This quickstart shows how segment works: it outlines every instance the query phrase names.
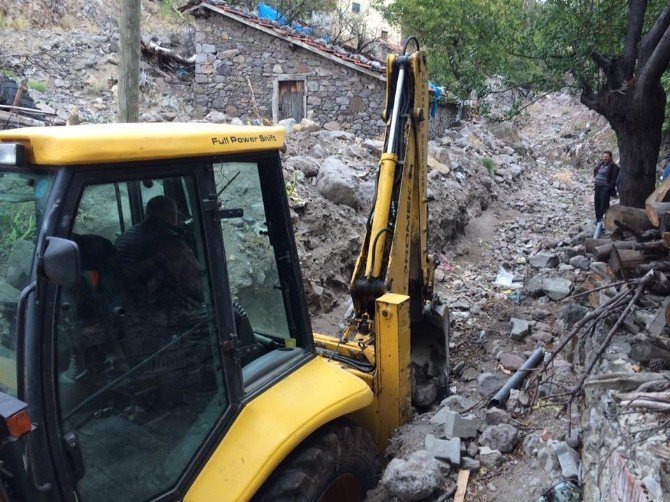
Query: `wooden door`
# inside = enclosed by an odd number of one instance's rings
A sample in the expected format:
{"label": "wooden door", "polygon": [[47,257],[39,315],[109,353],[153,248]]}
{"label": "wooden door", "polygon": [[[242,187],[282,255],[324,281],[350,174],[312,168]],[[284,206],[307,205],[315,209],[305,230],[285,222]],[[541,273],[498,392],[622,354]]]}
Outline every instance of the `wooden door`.
{"label": "wooden door", "polygon": [[278,120],[293,118],[296,122],[300,122],[304,115],[305,82],[302,80],[288,80],[284,81],[279,81],[278,106]]}

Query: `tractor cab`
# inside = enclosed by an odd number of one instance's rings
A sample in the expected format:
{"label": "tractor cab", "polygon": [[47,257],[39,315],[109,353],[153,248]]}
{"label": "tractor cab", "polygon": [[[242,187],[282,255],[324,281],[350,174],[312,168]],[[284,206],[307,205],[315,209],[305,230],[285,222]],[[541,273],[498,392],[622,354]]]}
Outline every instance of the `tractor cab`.
{"label": "tractor cab", "polygon": [[278,152],[283,145],[283,128],[237,127],[203,124],[117,124],[11,130],[0,133],[0,414],[6,429],[0,449],[2,485],[8,496],[28,500],[137,500],[181,498],[242,407],[258,394],[315,357],[313,342],[305,303]]}

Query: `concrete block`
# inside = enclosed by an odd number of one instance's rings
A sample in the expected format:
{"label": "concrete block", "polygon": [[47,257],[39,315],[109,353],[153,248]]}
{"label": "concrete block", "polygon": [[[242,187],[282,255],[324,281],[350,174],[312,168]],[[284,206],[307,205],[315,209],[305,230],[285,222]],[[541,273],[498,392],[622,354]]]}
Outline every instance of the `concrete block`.
{"label": "concrete block", "polygon": [[473,415],[468,415],[464,417],[457,413],[452,411],[447,411],[445,415],[444,431],[447,438],[451,438],[455,437],[462,438],[472,438],[477,436],[478,431],[483,425],[483,421]]}
{"label": "concrete block", "polygon": [[426,450],[432,454],[434,458],[446,460],[455,465],[460,465],[461,459],[461,442],[460,438],[453,438],[449,440],[445,440],[437,439],[432,433],[425,436],[425,444]]}
{"label": "concrete block", "polygon": [[579,472],[581,461],[580,455],[565,442],[561,441],[562,442],[555,442],[552,446],[560,464],[563,476],[567,479],[577,479],[579,476]]}

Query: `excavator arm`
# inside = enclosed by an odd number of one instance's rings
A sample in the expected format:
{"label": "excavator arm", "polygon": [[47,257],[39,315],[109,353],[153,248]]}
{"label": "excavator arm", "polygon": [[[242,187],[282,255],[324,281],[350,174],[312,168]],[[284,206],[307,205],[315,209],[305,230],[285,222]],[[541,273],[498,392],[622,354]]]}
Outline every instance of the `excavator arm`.
{"label": "excavator arm", "polygon": [[[387,60],[387,81],[386,104],[382,115],[387,124],[383,151],[380,161],[373,206],[367,222],[365,235],[350,283],[353,313],[343,334],[338,338],[314,334],[317,350],[366,381],[373,390],[375,398],[373,404],[353,417],[373,432],[379,446],[384,447],[393,430],[411,417],[411,402],[420,407],[426,407],[439,398],[447,384],[448,350],[448,314],[433,290],[436,259],[428,251],[427,163],[429,107],[426,56],[413,36],[406,41],[401,55],[390,55]],[[416,44],[416,51],[409,53],[407,48]]]}
{"label": "excavator arm", "polygon": [[427,155],[429,103],[425,52],[420,50],[407,55],[407,47],[413,42],[418,46],[415,38],[405,41],[404,55],[389,55],[387,62],[387,84],[386,103],[383,117],[387,123],[383,152],[381,156],[373,207],[369,216],[364,239],[351,280],[350,289],[354,307],[355,318],[360,319],[366,316],[373,320],[376,299],[388,292],[406,295],[410,297],[410,314],[413,322],[422,320],[427,307],[433,301],[433,280],[436,259],[427,251]]}

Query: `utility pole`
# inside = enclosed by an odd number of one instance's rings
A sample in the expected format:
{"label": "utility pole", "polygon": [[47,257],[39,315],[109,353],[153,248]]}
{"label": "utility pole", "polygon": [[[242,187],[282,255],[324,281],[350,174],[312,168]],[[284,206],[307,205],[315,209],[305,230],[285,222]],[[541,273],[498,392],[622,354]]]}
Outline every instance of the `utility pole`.
{"label": "utility pole", "polygon": [[118,83],[118,103],[119,109],[118,122],[139,122],[139,102],[140,50],[141,0],[121,0],[119,24],[120,36],[120,57]]}

